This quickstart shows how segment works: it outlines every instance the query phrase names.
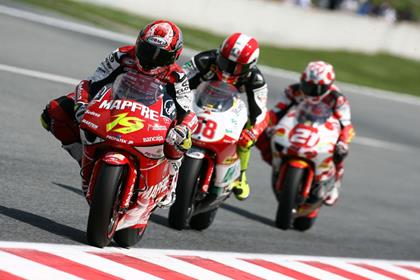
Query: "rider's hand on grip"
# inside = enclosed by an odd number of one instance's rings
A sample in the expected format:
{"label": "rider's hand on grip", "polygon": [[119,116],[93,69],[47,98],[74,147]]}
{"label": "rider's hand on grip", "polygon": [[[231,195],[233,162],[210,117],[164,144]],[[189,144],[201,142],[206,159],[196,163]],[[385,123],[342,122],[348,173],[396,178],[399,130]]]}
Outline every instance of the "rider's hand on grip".
{"label": "rider's hand on grip", "polygon": [[251,130],[247,129],[243,129],[241,133],[240,139],[239,139],[238,143],[240,147],[245,148],[249,148],[254,145],[257,140],[257,138],[256,136]]}
{"label": "rider's hand on grip", "polygon": [[168,133],[166,138],[166,142],[172,145],[175,145],[180,151],[184,152],[190,149],[192,144],[191,136],[191,132],[189,128],[183,125],[176,125],[174,128],[170,129]]}
{"label": "rider's hand on grip", "polygon": [[75,118],[78,123],[80,123],[86,110],[88,105],[87,103],[79,102],[75,105]]}
{"label": "rider's hand on grip", "polygon": [[339,163],[340,162],[347,156],[348,152],[348,144],[347,144],[342,141],[338,141],[336,144],[335,148],[334,155],[333,159],[335,163]]}

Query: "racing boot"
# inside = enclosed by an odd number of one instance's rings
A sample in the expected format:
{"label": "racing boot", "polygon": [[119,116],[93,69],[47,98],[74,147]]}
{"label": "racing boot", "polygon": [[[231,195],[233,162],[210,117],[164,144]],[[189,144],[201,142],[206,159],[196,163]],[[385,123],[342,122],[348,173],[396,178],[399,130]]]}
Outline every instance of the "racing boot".
{"label": "racing boot", "polygon": [[333,206],[337,201],[339,197],[339,193],[341,186],[341,181],[336,181],[331,191],[329,192],[324,201],[324,205],[329,206]]}
{"label": "racing boot", "polygon": [[240,147],[239,145],[238,149],[238,153],[240,160],[241,170],[241,174],[238,180],[237,180],[232,184],[232,188],[233,192],[234,193],[236,198],[241,201],[247,199],[250,193],[250,187],[247,181],[246,172],[248,165],[251,153],[251,147]]}
{"label": "racing boot", "polygon": [[337,201],[338,200],[341,186],[341,182],[343,177],[344,171],[344,162],[342,161],[338,163],[336,163],[336,180],[332,189],[327,195],[323,203],[327,206],[333,206]]}
{"label": "racing boot", "polygon": [[240,178],[233,183],[232,185],[232,189],[234,194],[237,199],[241,201],[247,199],[250,193],[250,187],[247,181],[246,174],[246,170],[242,170],[241,173]]}
{"label": "racing boot", "polygon": [[174,159],[168,159],[169,165],[169,174],[168,185],[169,191],[167,195],[160,201],[158,202],[157,206],[161,208],[168,208],[173,205],[176,199],[176,187],[178,178],[179,170],[180,167],[182,162],[182,158],[181,158],[173,160]]}

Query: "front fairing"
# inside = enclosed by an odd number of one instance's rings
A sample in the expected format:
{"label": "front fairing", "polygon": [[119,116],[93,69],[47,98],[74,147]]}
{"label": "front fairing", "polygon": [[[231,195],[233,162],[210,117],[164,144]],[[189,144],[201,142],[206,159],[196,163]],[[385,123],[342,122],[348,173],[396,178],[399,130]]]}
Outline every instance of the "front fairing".
{"label": "front fairing", "polygon": [[121,96],[113,91],[120,89],[115,87],[109,86],[103,88],[101,92],[91,101],[85,113],[80,125],[81,129],[88,131],[103,139],[115,142],[121,144],[136,146],[150,146],[163,144],[166,136],[167,131],[171,124],[172,120],[163,114],[164,103],[162,94],[146,106],[132,95]]}
{"label": "front fairing", "polygon": [[339,122],[334,116],[332,110],[328,105],[323,103],[315,104],[310,104],[303,102],[300,104],[292,107],[276,126],[274,134],[271,141],[273,156],[293,156],[303,158],[310,161],[314,164],[316,176],[325,175],[324,177],[329,177],[333,175],[335,169],[332,158],[336,142],[337,142],[341,128]]}
{"label": "front fairing", "polygon": [[220,100],[217,98],[206,98],[207,92],[199,92],[194,95],[193,109],[199,120],[199,125],[192,137],[194,145],[200,147],[210,150],[216,154],[218,163],[229,162],[229,164],[236,159],[236,145],[242,131],[248,119],[246,105],[235,92],[226,91]]}

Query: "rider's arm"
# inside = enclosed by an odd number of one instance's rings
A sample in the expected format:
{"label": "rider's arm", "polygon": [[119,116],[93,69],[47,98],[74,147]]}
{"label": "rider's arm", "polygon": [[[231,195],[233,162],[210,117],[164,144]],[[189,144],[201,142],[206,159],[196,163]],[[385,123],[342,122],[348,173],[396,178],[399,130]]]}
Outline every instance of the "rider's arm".
{"label": "rider's arm", "polygon": [[285,89],[283,94],[280,95],[277,104],[273,107],[275,108],[271,109],[269,113],[270,117],[270,124],[268,125],[273,125],[277,124],[280,119],[284,116],[293,104],[297,103],[297,97],[299,90],[299,84],[292,84]]}
{"label": "rider's arm", "polygon": [[123,51],[131,46],[118,49],[114,51],[107,57],[101,63],[91,77],[85,80],[83,80],[77,85],[76,89],[75,102],[78,103],[88,103],[93,96],[104,86],[109,83],[115,80],[116,77],[123,72],[120,62],[121,56],[125,54]]}
{"label": "rider's arm", "polygon": [[249,80],[245,85],[248,102],[249,110],[249,122],[251,126],[251,130],[254,135],[258,138],[258,137],[268,125],[269,117],[267,110],[267,104],[268,88],[263,76],[259,70],[256,67],[251,73]]}
{"label": "rider's arm", "polygon": [[182,67],[188,78],[191,89],[196,89],[200,83],[204,80],[209,80],[213,78],[214,74],[215,63],[217,54],[217,50],[210,50],[208,51],[204,51],[192,57],[189,61],[185,63]]}
{"label": "rider's arm", "polygon": [[345,96],[335,90],[332,94],[336,95],[336,100],[334,108],[334,113],[335,117],[339,120],[341,126],[341,130],[339,140],[340,141],[348,145],[352,140],[355,134],[354,128],[351,122],[351,117],[350,106],[348,100]]}
{"label": "rider's arm", "polygon": [[192,103],[193,99],[191,89],[190,91],[188,79],[185,73],[179,67],[178,71],[174,71],[171,73],[172,83],[168,84],[167,89],[169,94],[173,99],[175,104],[177,115],[177,124],[181,124],[189,128],[192,132],[196,129],[198,125],[198,121],[196,116],[192,109]]}

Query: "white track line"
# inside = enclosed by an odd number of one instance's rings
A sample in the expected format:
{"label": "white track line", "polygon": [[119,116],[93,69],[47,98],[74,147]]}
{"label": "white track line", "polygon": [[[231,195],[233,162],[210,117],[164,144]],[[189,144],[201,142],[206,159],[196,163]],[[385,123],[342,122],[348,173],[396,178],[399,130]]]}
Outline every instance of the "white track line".
{"label": "white track line", "polygon": [[[68,30],[96,37],[102,38],[127,44],[131,44],[136,41],[134,36],[127,35],[109,31],[102,29],[77,23],[46,16],[10,7],[4,5],[0,5],[0,14],[11,16],[29,21],[43,24],[64,30]],[[420,98],[413,96],[387,91],[345,83],[340,83],[341,87],[345,90],[351,91],[353,93],[367,95],[372,97],[404,103],[412,105],[420,106]],[[261,68],[264,72],[276,77],[292,80],[296,80],[299,76],[299,74],[295,72],[280,69],[267,66],[261,66]],[[195,49],[184,48],[184,55],[190,57],[197,53]]]}
{"label": "white track line", "polygon": [[3,64],[0,64],[0,71],[3,71],[26,76],[55,82],[67,84],[72,85],[77,85],[80,81],[80,80],[48,73],[22,68],[7,65]]}

